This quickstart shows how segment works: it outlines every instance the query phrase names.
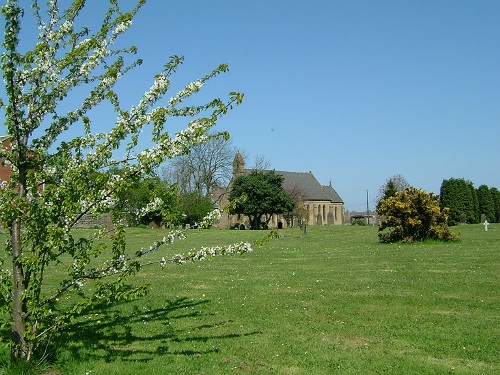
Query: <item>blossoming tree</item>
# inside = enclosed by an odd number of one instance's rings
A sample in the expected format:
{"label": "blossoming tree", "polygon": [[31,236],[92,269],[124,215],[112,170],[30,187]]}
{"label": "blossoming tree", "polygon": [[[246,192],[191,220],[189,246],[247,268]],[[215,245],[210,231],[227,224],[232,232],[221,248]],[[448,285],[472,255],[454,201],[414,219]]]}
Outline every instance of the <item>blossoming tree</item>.
{"label": "blossoming tree", "polygon": [[[85,0],[62,2],[50,0],[42,5],[36,0],[24,1],[32,6],[23,8],[17,0],[7,0],[1,11],[6,22],[1,62],[5,91],[0,105],[4,113],[10,148],[0,150],[0,159],[13,170],[10,180],[3,182],[0,191],[0,222],[8,237],[0,257],[0,325],[11,325],[12,337],[2,342],[10,341],[12,358],[29,360],[40,355],[41,347],[45,348],[50,337],[73,319],[100,303],[133,298],[145,294],[148,287],[126,288],[126,281],[146,264],[182,263],[222,254],[248,252],[252,247],[246,243],[214,248],[204,248],[186,255],[178,254],[171,258],[154,257],[154,251],[184,235],[179,231],[173,231],[147,248],[128,253],[125,247],[125,232],[119,211],[113,212],[114,231],[96,230],[92,237],[81,238],[75,234],[74,227],[82,216],[88,214],[96,216],[112,210],[119,193],[142,175],[151,171],[167,159],[188,153],[191,147],[209,139],[208,130],[234,105],[241,104],[242,94],[231,92],[226,101],[216,99],[198,106],[186,105],[186,100],[201,89],[206,82],[228,69],[227,65],[221,65],[209,74],[185,86],[181,91],[162,101],[170,87],[172,75],[183,61],[182,57],[172,56],[162,72],[153,77],[151,87],[134,106],[127,108],[121,103],[115,85],[126,73],[140,65],[140,59],[127,62],[136,52],[136,48],[117,48],[115,42],[130,27],[134,17],[146,0],[139,0],[133,9],[123,12],[116,0],[111,0],[100,26],[95,30],[77,26],[80,15],[85,6]],[[95,132],[95,125],[91,120],[91,110],[103,103],[112,106],[117,118],[108,131]],[[25,23],[29,11],[39,31],[35,46],[28,50],[20,49],[21,24]],[[167,117],[190,116],[187,128],[170,136],[164,128]],[[46,278],[50,277],[55,264],[66,273],[57,286],[47,285]],[[148,135],[154,146],[143,150],[138,147],[141,138]],[[214,211],[199,225],[207,225],[219,215]],[[153,211],[162,202],[158,198],[147,207]],[[103,173],[112,167],[119,167],[121,174]],[[83,95],[83,100],[69,100]],[[65,296],[64,308],[59,302]],[[117,158],[118,151],[126,156]]]}

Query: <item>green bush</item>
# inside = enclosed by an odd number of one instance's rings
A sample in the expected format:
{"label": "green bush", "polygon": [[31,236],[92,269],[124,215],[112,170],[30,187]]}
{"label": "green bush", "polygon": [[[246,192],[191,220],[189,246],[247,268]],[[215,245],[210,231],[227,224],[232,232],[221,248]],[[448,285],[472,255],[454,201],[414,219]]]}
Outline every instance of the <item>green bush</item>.
{"label": "green bush", "polygon": [[353,220],[351,224],[353,225],[366,226],[366,222],[362,219],[355,219],[357,220]]}

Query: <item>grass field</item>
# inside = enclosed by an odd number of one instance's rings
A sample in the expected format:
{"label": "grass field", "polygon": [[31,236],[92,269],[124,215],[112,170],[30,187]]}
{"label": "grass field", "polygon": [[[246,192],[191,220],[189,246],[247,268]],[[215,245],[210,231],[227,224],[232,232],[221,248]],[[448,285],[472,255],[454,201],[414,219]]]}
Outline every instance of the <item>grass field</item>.
{"label": "grass field", "polygon": [[[480,224],[453,228],[461,233],[461,240],[454,243],[379,244],[376,228],[353,226],[309,227],[307,237],[301,237],[298,229],[281,230],[282,237],[249,254],[178,266],[148,267],[137,282],[152,283],[152,291],[146,298],[97,311],[68,330],[66,343],[59,348],[56,362],[51,366],[62,374],[325,374],[500,374],[500,224],[491,224],[487,233]],[[210,244],[228,244],[242,239],[251,241],[262,237],[265,232],[209,230],[188,232],[188,240],[174,244],[166,253],[186,252],[192,247]],[[134,229],[129,232],[130,247],[140,247],[165,234],[162,230]]]}

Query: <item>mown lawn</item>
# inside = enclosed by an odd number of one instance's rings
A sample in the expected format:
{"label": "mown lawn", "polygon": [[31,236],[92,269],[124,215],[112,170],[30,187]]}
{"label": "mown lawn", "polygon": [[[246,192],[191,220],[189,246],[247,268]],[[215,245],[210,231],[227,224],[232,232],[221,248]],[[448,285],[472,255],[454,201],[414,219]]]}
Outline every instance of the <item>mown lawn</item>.
{"label": "mown lawn", "polygon": [[[500,374],[500,225],[491,224],[487,233],[480,224],[453,228],[461,233],[461,240],[454,243],[429,243],[385,245],[378,242],[376,228],[351,226],[309,227],[307,237],[301,237],[298,229],[283,229],[281,238],[273,240],[263,248],[256,248],[253,253],[180,266],[149,266],[137,281],[152,284],[152,291],[146,298],[97,311],[68,330],[65,343],[58,350],[56,363],[50,365],[64,374],[326,374]],[[261,238],[265,232],[213,230],[189,231],[187,240],[175,243],[165,254],[188,251],[191,247]],[[146,245],[156,236],[163,237],[163,230],[134,229],[129,232],[130,247]]]}

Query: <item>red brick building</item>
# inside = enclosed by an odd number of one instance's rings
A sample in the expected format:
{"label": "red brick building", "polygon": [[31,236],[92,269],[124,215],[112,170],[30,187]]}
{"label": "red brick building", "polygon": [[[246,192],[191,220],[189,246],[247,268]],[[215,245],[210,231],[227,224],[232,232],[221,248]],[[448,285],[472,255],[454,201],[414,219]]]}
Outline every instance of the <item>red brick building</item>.
{"label": "red brick building", "polygon": [[[8,180],[12,172],[12,170],[10,166],[7,162],[2,162],[0,165],[0,182],[2,182]],[[4,149],[8,150],[11,148],[10,144],[10,140],[8,136],[0,136],[0,140],[2,149]]]}

